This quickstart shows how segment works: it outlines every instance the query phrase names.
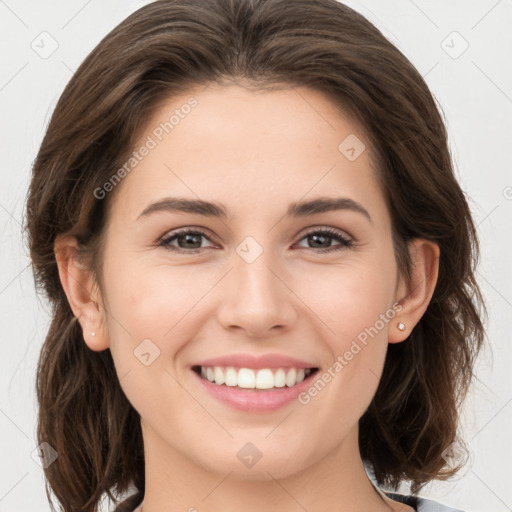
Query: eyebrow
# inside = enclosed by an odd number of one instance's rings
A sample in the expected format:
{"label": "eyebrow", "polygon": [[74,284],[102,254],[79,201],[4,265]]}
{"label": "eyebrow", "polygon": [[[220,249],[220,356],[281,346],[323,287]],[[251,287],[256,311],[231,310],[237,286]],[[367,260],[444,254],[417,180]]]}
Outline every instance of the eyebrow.
{"label": "eyebrow", "polygon": [[[191,199],[171,197],[166,197],[147,206],[136,219],[138,220],[155,212],[165,211],[174,212],[192,213],[209,217],[226,218],[229,212],[224,206],[219,203],[206,201],[198,199]],[[369,222],[372,223],[371,217],[368,211],[359,203],[349,198],[343,197],[321,197],[316,199],[307,201],[295,202],[290,205],[285,216],[288,217],[301,217],[333,211],[347,210],[359,213],[366,217]]]}

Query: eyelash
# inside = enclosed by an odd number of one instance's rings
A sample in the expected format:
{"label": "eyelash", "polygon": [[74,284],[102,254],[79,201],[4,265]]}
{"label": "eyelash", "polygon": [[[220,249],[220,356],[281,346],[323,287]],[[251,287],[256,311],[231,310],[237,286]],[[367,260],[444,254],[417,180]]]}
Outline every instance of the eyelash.
{"label": "eyelash", "polygon": [[[355,245],[354,241],[343,236],[338,231],[328,228],[324,228],[311,231],[305,234],[299,241],[301,241],[309,236],[318,234],[330,237],[342,243],[340,246],[324,249],[320,249],[310,248],[315,252],[320,254],[333,252],[353,247]],[[180,248],[172,246],[169,244],[180,237],[190,234],[203,236],[211,242],[211,241],[206,232],[197,228],[195,229],[185,229],[177,232],[167,237],[162,238],[157,245],[165,248],[165,249],[177,252],[189,253],[193,254],[201,252],[205,248],[189,249]],[[303,247],[302,249],[308,249]]]}

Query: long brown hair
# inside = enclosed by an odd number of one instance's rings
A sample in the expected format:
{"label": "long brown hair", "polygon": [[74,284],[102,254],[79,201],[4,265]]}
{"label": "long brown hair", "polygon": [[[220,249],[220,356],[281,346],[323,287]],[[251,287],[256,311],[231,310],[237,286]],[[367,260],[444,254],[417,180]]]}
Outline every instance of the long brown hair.
{"label": "long brown hair", "polygon": [[404,480],[410,481],[414,493],[430,480],[450,476],[458,469],[446,466],[444,452],[457,437],[458,411],[472,378],[475,359],[484,339],[482,320],[486,310],[474,275],[479,252],[476,231],[464,193],[455,179],[443,120],[427,85],[412,64],[364,16],[333,0],[159,0],[136,11],[110,32],[84,60],[61,95],[35,161],[26,212],[26,228],[36,282],[52,302],[53,318],[40,355],[37,373],[38,441],[50,443],[59,457],[45,469],[48,500],[52,491],[66,512],[94,512],[105,495],[114,500],[131,489],[139,492],[124,509],[137,505],[144,492],[144,458],[140,419],[121,389],[109,350],[94,353],[84,343],[79,323],[74,318],[59,279],[54,251],[57,234],[74,234],[101,284],[102,238],[113,194],[97,200],[93,191],[104,184],[124,162],[143,126],[163,101],[196,85],[240,79],[261,88],[276,84],[304,86],[323,92],[345,113],[361,123],[376,155],[379,178],[392,220],[394,247],[399,270],[406,275],[411,271],[406,242],[418,236],[436,242],[440,248],[439,278],[429,307],[404,343],[390,344],[377,394],[360,421],[360,451],[380,484],[396,487]]}

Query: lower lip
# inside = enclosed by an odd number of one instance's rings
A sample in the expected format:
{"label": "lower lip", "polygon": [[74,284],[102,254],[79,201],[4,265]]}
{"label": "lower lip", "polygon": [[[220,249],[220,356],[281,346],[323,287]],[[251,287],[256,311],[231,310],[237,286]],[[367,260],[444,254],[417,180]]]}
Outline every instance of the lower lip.
{"label": "lower lip", "polygon": [[296,400],[299,394],[307,389],[312,383],[314,376],[318,371],[293,387],[273,388],[269,390],[249,389],[248,390],[222,385],[215,384],[201,377],[193,369],[192,372],[210,394],[220,401],[234,408],[248,412],[252,411],[257,412],[267,411],[266,412],[277,410]]}

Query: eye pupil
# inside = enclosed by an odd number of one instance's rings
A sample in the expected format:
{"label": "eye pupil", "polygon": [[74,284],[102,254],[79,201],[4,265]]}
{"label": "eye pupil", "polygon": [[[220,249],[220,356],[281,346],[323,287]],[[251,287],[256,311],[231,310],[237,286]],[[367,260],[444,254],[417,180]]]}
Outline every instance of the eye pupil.
{"label": "eye pupil", "polygon": [[[322,247],[329,246],[329,241],[331,237],[329,235],[319,234],[313,234],[308,236],[308,238],[313,241],[314,244],[318,243],[318,239],[320,239],[320,242],[319,242]],[[323,243],[325,245],[322,245],[322,241]]]}
{"label": "eye pupil", "polygon": [[188,233],[189,234],[185,234],[178,237],[178,240],[182,240],[185,239],[185,243],[188,244],[184,247],[186,248],[190,248],[190,243],[195,246],[191,248],[200,248],[201,246],[201,239],[202,235],[198,234],[194,234]]}

